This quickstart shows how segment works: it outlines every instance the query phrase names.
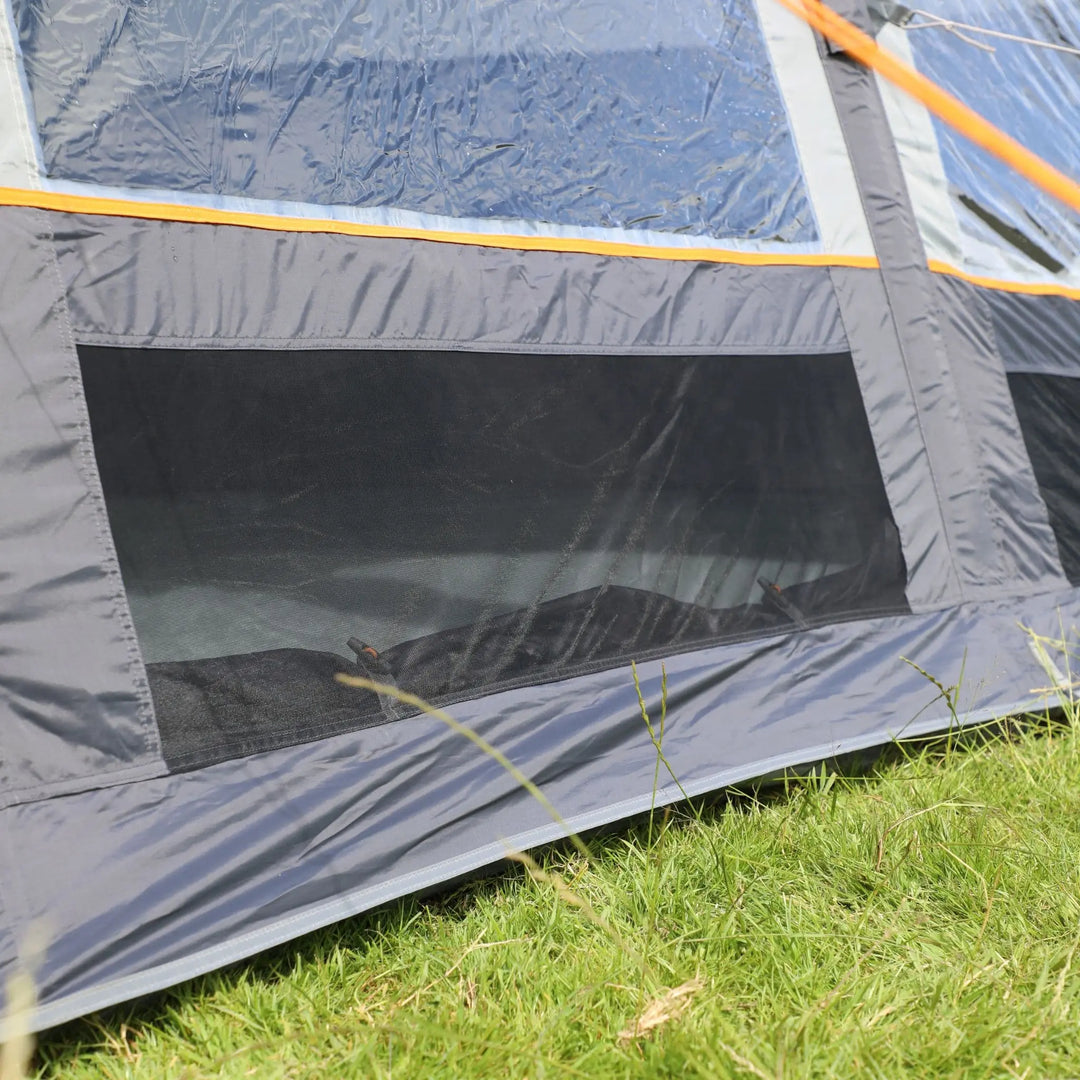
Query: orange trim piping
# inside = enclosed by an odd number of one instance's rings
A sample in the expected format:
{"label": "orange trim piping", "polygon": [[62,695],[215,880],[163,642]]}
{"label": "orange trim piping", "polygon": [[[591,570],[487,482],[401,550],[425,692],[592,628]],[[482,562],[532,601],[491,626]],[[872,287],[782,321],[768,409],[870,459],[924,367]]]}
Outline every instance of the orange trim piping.
{"label": "orange trim piping", "polygon": [[[25,206],[54,211],[217,225],[228,225],[276,231],[415,239],[517,250],[548,250],[590,254],[749,265],[839,266],[874,270],[880,266],[876,257],[742,252],[713,249],[669,248],[559,237],[532,237],[446,232],[364,224],[327,219],[279,217],[266,214],[227,211],[176,204],[132,201],[92,196],[73,195],[36,190],[0,187],[0,205]],[[1023,283],[969,274],[943,261],[931,259],[928,264],[931,271],[960,278],[986,288],[1038,295],[1060,295],[1080,301],[1080,290],[1050,283]]]}
{"label": "orange trim piping", "polygon": [[880,47],[876,41],[818,0],[777,0],[784,6],[849,54],[915,98],[941,119],[973,142],[1004,162],[1043,190],[1080,213],[1080,185],[1023,146],[952,95],[889,52]]}
{"label": "orange trim piping", "polygon": [[1015,293],[1033,295],[1054,295],[1080,301],[1080,288],[1064,286],[1052,282],[1040,283],[1016,282],[990,277],[971,274],[940,260],[930,259],[927,264],[932,272],[959,278],[973,284],[986,288]]}
{"label": "orange trim piping", "polygon": [[524,236],[461,232],[366,224],[330,219],[290,217],[252,212],[241,212],[169,203],[148,202],[24,189],[0,187],[0,205],[26,206],[53,211],[218,225],[228,225],[297,233],[329,233],[353,236],[410,239],[507,249],[567,252],[609,256],[749,265],[838,266],[876,269],[879,264],[875,256],[746,252],[710,248],[670,247],[566,237]]}

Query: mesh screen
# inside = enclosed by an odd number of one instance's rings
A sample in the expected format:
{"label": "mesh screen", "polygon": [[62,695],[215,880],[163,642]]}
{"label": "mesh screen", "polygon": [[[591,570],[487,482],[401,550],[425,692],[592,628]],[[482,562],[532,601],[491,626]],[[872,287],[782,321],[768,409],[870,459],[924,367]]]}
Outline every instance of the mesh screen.
{"label": "mesh screen", "polygon": [[146,660],[167,760],[178,769],[399,718],[402,706],[334,682],[336,672],[368,674],[441,703],[750,635],[906,608],[902,559],[849,356],[722,358],[516,355],[418,352],[215,352],[81,348],[80,355],[99,465],[133,618]]}
{"label": "mesh screen", "polygon": [[1080,585],[1080,378],[1054,375],[1008,373],[1008,379],[1022,433],[1057,542],[1064,572],[1072,585]]}

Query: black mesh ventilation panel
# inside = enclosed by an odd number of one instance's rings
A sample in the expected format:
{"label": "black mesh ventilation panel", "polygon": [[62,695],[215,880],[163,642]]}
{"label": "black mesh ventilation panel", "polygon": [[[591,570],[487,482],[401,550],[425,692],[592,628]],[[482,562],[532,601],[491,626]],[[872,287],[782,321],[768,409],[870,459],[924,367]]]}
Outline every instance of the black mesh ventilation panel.
{"label": "black mesh ventilation panel", "polygon": [[217,352],[81,348],[80,357],[106,499],[170,767],[181,769],[405,717],[401,705],[336,683],[338,672],[365,674],[442,703],[739,638],[906,609],[904,567],[849,356],[718,358],[517,355],[417,352]]}
{"label": "black mesh ventilation panel", "polygon": [[1008,379],[1022,433],[1057,542],[1064,572],[1071,584],[1080,586],[1080,377],[1023,373],[1009,373]]}

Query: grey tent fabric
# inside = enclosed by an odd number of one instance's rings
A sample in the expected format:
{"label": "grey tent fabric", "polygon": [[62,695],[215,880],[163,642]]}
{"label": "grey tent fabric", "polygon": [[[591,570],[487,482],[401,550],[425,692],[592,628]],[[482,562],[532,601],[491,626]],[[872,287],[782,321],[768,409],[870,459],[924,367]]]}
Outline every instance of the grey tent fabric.
{"label": "grey tent fabric", "polygon": [[[666,23],[654,4],[549,6],[464,3],[429,18],[413,3],[362,28],[277,4],[130,12],[41,0],[8,0],[23,52],[0,49],[0,83],[21,99],[0,128],[0,161],[20,161],[26,183],[0,215],[0,1033],[7,981],[34,926],[49,933],[31,1026],[38,1029],[161,988],[375,905],[488,866],[512,851],[799,764],[1057,702],[1064,678],[1029,648],[1028,629],[1053,639],[1080,622],[1080,478],[1074,448],[1080,393],[1075,342],[1080,302],[1058,276],[1031,296],[1027,277],[978,288],[932,267],[907,183],[909,146],[892,133],[876,80],[846,56],[777,17],[765,35],[749,0],[675,4]],[[435,718],[334,680],[342,672],[393,680],[445,705],[540,785],[564,818],[556,823],[497,763]],[[653,792],[656,758],[637,705],[631,661],[654,716],[667,672],[665,753],[681,783]],[[785,95],[812,86],[828,137],[815,138]],[[849,226],[823,188],[831,166],[859,193]],[[860,0],[833,5],[870,32],[897,31]],[[270,54],[244,52],[251,42],[284,41],[279,83]],[[955,714],[916,666],[960,690]],[[1018,222],[1028,196],[1011,187],[1000,213]],[[1016,11],[1054,13],[1059,0],[1017,0]],[[169,35],[194,12],[206,15],[197,35]],[[367,61],[346,55],[358,40],[375,45]]]}
{"label": "grey tent fabric", "polygon": [[980,482],[983,487],[1000,552],[999,590],[1018,592],[1023,581],[1032,591],[1060,587],[1064,580],[1058,549],[1030,462],[1016,434],[1019,426],[994,330],[993,321],[982,290],[958,279],[939,276],[936,285],[945,349],[956,380],[960,403],[978,460]]}
{"label": "grey tent fabric", "polygon": [[967,597],[980,588],[986,564],[995,565],[997,554],[982,500],[970,481],[976,471],[974,455],[964,428],[956,387],[946,361],[940,328],[923,315],[933,302],[932,289],[896,155],[889,142],[882,108],[871,74],[842,55],[828,55],[824,63],[843,122],[864,203],[873,209],[868,217],[882,269],[881,275],[912,391],[916,415],[926,443],[931,479],[943,513],[944,535],[958,580],[959,596]]}
{"label": "grey tent fabric", "polygon": [[90,442],[88,419],[48,219],[36,211],[0,209],[0,515],[0,706],[3,718],[3,741],[0,753],[0,803],[85,786],[87,778],[107,776],[114,784],[162,771],[148,688],[113,547]]}
{"label": "grey tent fabric", "polygon": [[905,369],[901,345],[881,277],[839,267],[831,272],[849,339],[885,484],[906,554],[908,571],[907,596],[914,610],[931,609],[946,604],[960,592],[957,573],[949,547],[943,511],[937,495],[928,450],[925,444],[910,380]]}
{"label": "grey tent fabric", "polygon": [[[794,354],[843,352],[848,347],[826,267],[759,266],[651,260],[540,251],[524,253],[433,242],[371,239],[359,246],[353,238],[98,217],[65,216],[58,230],[57,254],[67,284],[72,321],[81,342],[108,345],[171,347],[302,348],[455,348],[496,351],[515,345],[567,353]],[[296,290],[295,280],[321,282],[319,290]],[[231,271],[237,264],[250,268],[241,276]]]}
{"label": "grey tent fabric", "polygon": [[[21,924],[21,920],[17,919],[9,899],[4,896],[4,889],[0,885],[0,967],[8,972],[17,970],[20,963],[20,959],[16,945],[15,934],[15,927]],[[8,858],[6,851],[4,857]]]}

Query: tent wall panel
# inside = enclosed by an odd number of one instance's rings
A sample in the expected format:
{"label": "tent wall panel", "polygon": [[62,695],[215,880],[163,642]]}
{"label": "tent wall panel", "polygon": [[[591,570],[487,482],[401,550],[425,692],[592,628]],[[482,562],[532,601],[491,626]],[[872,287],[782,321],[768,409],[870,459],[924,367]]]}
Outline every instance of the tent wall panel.
{"label": "tent wall panel", "polygon": [[[23,950],[20,949],[15,937],[16,929],[26,926],[21,910],[17,913],[14,902],[14,891],[17,883],[8,874],[0,878],[0,970],[9,973],[6,983],[11,974],[20,969],[20,961],[25,962],[26,956],[20,956],[20,951],[25,952],[27,943],[23,942]],[[14,855],[5,836],[0,835],[0,868],[15,865]],[[0,1028],[2,1028],[5,1003],[5,991],[0,991]]]}
{"label": "tent wall panel", "polygon": [[941,330],[968,432],[975,446],[980,488],[985,493],[1005,571],[995,583],[1001,591],[1017,594],[1025,590],[1058,589],[1065,583],[1056,542],[1024,443],[1003,366],[989,306],[985,301],[990,292],[945,275],[934,275]]}
{"label": "tent wall panel", "polygon": [[[967,273],[1004,282],[1080,289],[1080,272],[1075,265],[1080,239],[1080,219],[992,156],[979,149],[935,118],[923,105],[880,76],[878,83],[928,256]],[[881,46],[947,88],[1008,133],[1069,174],[1076,155],[1075,123],[1068,120],[1070,88],[1077,83],[1080,60],[1057,50],[1032,50],[1032,46],[998,37],[989,51],[952,35],[942,26],[930,27],[921,19],[916,22],[930,33],[910,33],[911,27],[886,23],[877,35]],[[993,14],[985,17],[981,0],[946,0],[945,4],[959,20],[1011,26],[1013,32],[1080,47],[1080,21],[1062,7],[1056,18],[1045,5],[996,5]],[[1046,126],[1029,122],[1036,108],[1047,119]],[[907,10],[897,6],[898,18]]]}
{"label": "tent wall panel", "polygon": [[[999,385],[986,417],[963,408],[964,396],[980,387],[992,390],[979,366],[995,360],[983,327],[980,347],[949,331],[935,279],[929,269],[898,156],[875,79],[869,71],[844,56],[823,50],[824,62],[845,134],[879,259],[887,309],[890,313],[929,462],[929,471],[943,518],[944,533],[961,595],[968,599],[1016,592],[1020,581],[1029,589],[1047,588],[1056,577],[1052,548],[1046,531],[1022,536],[1000,511],[1000,501],[1010,496],[993,464],[980,464],[979,451],[989,438],[1003,438],[999,418],[1008,405]],[[847,11],[866,21],[864,0],[851,0]],[[1022,461],[1023,451],[1017,443],[1005,456],[1013,462]],[[925,598],[909,590],[913,608],[918,608]],[[981,358],[970,352],[982,348]],[[852,340],[854,354],[860,345]]]}
{"label": "tent wall panel", "polygon": [[851,351],[886,490],[901,539],[908,577],[906,594],[913,610],[927,610],[947,604],[959,589],[931,465],[882,278],[875,272],[838,268],[831,271],[851,347]]}
{"label": "tent wall panel", "polygon": [[162,771],[147,684],[111,539],[92,448],[85,402],[48,220],[38,212],[6,208],[0,216],[0,532],[0,802],[81,787],[90,782],[117,782]]}
{"label": "tent wall panel", "polygon": [[[0,1008],[18,948],[41,920],[50,934],[33,1025],[40,1028],[180,981],[353,913],[497,862],[506,854],[678,799],[848,751],[1055,702],[1057,676],[1030,651],[1025,627],[1052,638],[1080,621],[1080,573],[1080,303],[982,290],[930,272],[927,252],[977,253],[945,186],[958,162],[926,115],[886,109],[876,79],[762,0],[697,3],[559,3],[587,48],[568,51],[549,4],[452,5],[421,26],[416,4],[358,62],[359,23],[241,1],[199,22],[200,63],[189,65],[186,7],[117,20],[117,8],[15,0],[34,113],[0,112],[0,181],[100,199],[121,214],[139,194],[170,213],[296,215],[299,227],[447,229],[520,245],[593,242],[600,255],[0,209]],[[153,707],[149,676],[269,661],[287,694],[298,689],[281,651],[319,651],[344,667],[339,641],[365,632],[364,606],[393,651],[426,642],[439,681],[419,685],[535,779],[566,819],[558,824],[490,758],[439,720],[349,691],[322,672],[350,723],[322,724],[302,686],[280,730],[266,692],[235,739],[211,693]],[[653,716],[667,675],[665,753],[681,783],[654,792],[656,756],[640,716],[630,658]],[[0,33],[0,93],[23,94],[16,47]],[[544,612],[572,647],[547,653],[525,632]],[[610,241],[676,248],[669,258],[620,258]],[[881,27],[863,0],[832,3],[870,33]],[[947,686],[964,677],[955,714],[907,658]],[[541,79],[551,94],[527,116],[513,95]],[[479,670],[485,646],[515,663]],[[974,177],[984,203],[1002,176]],[[435,102],[415,123],[398,105]],[[1011,195],[994,211],[1019,228]],[[618,648],[591,647],[624,625]],[[370,154],[368,188],[352,151]],[[272,37],[288,64],[256,47]],[[1072,231],[1050,245],[1064,263]],[[418,55],[439,78],[415,79]],[[1040,266],[1053,289],[1068,277]]]}
{"label": "tent wall panel", "polygon": [[[822,55],[878,256],[884,295],[873,310],[887,314],[894,345],[888,352],[900,363],[909,383],[911,401],[927,457],[929,486],[942,514],[942,534],[949,557],[934,561],[937,573],[951,575],[945,587],[918,593],[909,584],[909,598],[914,609],[969,596],[977,586],[986,563],[996,567],[999,561],[983,502],[973,484],[976,471],[972,448],[964,432],[957,399],[939,331],[932,317],[932,284],[925,270],[926,257],[914,227],[914,218],[872,74],[840,54],[833,54],[822,44]],[[861,25],[870,25],[864,0],[850,0],[842,6],[843,13]],[[881,335],[867,343],[877,362],[881,362]],[[853,354],[858,352],[860,344],[852,342]]]}
{"label": "tent wall panel", "polygon": [[0,93],[5,103],[0,112],[0,186],[15,187],[38,186],[38,172],[35,137],[29,117],[27,103],[29,99],[24,83],[24,76],[18,59],[14,28],[8,17],[6,6],[0,6]]}
{"label": "tent wall panel", "polygon": [[1066,577],[1074,584],[1080,584],[1080,472],[1075,464],[1080,458],[1080,302],[1059,296],[1036,296],[972,289],[990,310],[1015,409],[1041,497],[1045,501]]}
{"label": "tent wall panel", "polygon": [[874,255],[873,245],[833,99],[817,51],[815,35],[805,21],[775,0],[755,0],[757,13],[797,150],[805,184],[810,195],[824,251],[833,254]]}
{"label": "tent wall panel", "polygon": [[[925,249],[929,257],[959,268],[964,264],[963,248],[955,202],[950,197],[932,115],[923,105],[888,80],[875,76],[897,150]],[[886,22],[876,34],[879,44],[911,66],[915,66],[911,50],[910,34]]]}
{"label": "tent wall panel", "polygon": [[[446,880],[565,833],[496,763],[436,719],[423,717],[162,778],[11,808],[0,816],[0,831],[19,837],[26,850],[50,850],[48,861],[11,869],[27,896],[27,917],[48,916],[53,928],[36,1023],[42,1026],[179,981],[393,898]],[[787,766],[950,726],[936,688],[900,658],[906,656],[948,685],[965,672],[958,708],[965,722],[1020,708],[1030,687],[1047,684],[1018,622],[1047,635],[1080,618],[1078,593],[1070,591],[1027,600],[966,605],[935,613],[850,623],[673,657],[666,661],[669,706],[664,752],[688,793],[705,792]],[[649,809],[656,757],[643,726],[629,668],[495,695],[455,707],[454,715],[525,768],[577,830]],[[654,660],[639,667],[648,708],[658,716],[661,664]],[[657,793],[661,803],[681,797],[670,785]]]}
{"label": "tent wall panel", "polygon": [[[826,268],[739,265],[618,258],[539,251],[527,253],[456,244],[290,233],[114,218],[58,217],[58,250],[77,338],[85,343],[165,347],[308,348],[462,348],[497,351],[509,347],[591,353],[604,351],[730,354],[833,353],[846,351],[846,342]],[[297,289],[295,281],[319,281],[319,289]]]}

